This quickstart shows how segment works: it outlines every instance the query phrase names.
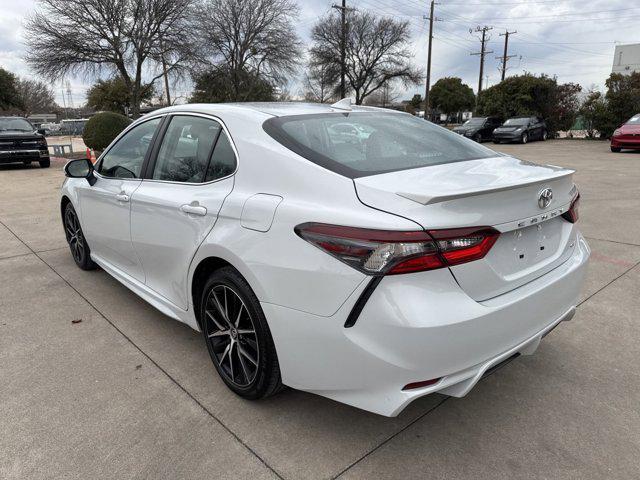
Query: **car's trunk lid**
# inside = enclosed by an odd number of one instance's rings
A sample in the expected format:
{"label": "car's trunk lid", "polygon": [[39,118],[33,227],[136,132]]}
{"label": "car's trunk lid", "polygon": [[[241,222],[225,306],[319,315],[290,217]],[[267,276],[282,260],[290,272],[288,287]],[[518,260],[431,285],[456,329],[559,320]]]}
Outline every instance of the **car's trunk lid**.
{"label": "car's trunk lid", "polygon": [[[427,230],[476,226],[492,226],[503,233],[484,259],[452,267],[451,271],[462,288],[473,298],[479,301],[494,297],[518,287],[546,273],[566,260],[570,255],[574,245],[574,229],[561,216],[568,208],[576,192],[572,177],[574,171],[558,167],[537,165],[506,156],[438,165],[358,178],[354,182],[360,200],[366,205],[411,219]],[[553,197],[549,205],[541,207],[538,202],[541,192],[547,188],[552,190]]]}

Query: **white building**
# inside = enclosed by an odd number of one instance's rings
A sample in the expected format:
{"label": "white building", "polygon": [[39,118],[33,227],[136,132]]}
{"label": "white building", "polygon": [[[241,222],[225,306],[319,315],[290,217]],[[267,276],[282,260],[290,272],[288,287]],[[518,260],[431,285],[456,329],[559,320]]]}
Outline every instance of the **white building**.
{"label": "white building", "polygon": [[614,58],[612,69],[612,73],[618,73],[629,74],[633,72],[640,72],[640,44],[629,44],[627,45],[618,45],[615,47]]}

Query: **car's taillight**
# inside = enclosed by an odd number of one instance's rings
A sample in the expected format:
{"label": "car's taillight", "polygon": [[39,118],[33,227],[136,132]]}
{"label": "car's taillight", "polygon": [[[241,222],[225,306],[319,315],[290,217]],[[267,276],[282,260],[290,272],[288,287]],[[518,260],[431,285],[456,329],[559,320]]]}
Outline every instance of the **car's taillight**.
{"label": "car's taillight", "polygon": [[568,211],[563,214],[562,213],[562,217],[572,223],[576,223],[579,218],[579,214],[580,194],[578,194],[572,202],[570,207]]}
{"label": "car's taillight", "polygon": [[371,275],[398,274],[430,270],[472,261],[484,257],[498,238],[499,232],[489,227],[474,227],[470,228],[422,231],[392,231],[358,228],[316,223],[305,223],[296,227],[295,231],[300,237],[361,272]]}

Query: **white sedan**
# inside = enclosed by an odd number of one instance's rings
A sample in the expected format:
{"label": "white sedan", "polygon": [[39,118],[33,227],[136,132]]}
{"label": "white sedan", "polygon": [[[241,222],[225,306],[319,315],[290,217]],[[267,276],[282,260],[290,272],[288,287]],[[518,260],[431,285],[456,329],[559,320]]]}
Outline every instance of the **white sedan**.
{"label": "white sedan", "polygon": [[[466,394],[488,370],[520,354],[533,354],[543,336],[573,315],[591,251],[576,226],[579,195],[570,169],[528,163],[493,151],[445,129],[401,112],[353,106],[345,99],[332,106],[294,103],[189,105],[161,109],[134,122],[101,155],[95,165],[81,159],[67,164],[60,205],[66,236],[77,266],[89,270],[97,265],[162,312],[202,332],[216,371],[229,388],[245,398],[256,399],[272,395],[285,385],[318,394],[383,415],[395,416],[416,398],[435,392],[458,397]],[[346,125],[368,134],[347,143],[340,132]]]}

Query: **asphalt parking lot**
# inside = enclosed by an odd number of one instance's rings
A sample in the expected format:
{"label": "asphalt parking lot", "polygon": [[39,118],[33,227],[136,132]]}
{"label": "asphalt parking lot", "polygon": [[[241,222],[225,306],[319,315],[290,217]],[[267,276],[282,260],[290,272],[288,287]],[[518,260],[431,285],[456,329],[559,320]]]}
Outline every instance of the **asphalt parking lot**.
{"label": "asphalt parking lot", "polygon": [[611,154],[607,143],[572,140],[561,140],[517,145],[487,145],[520,158],[574,168],[582,196],[580,226],[594,252],[577,315],[546,338],[535,355],[517,359],[486,378],[462,400],[436,395],[419,399],[395,419],[382,417],[292,389],[265,401],[248,403],[226,389],[212,366],[200,334],[162,315],[102,271],[85,272],[76,268],[67,249],[59,217],[58,191],[63,178],[61,162],[52,162],[52,169],[0,166],[0,479],[190,478],[322,478],[573,479],[637,479],[640,471],[640,328],[640,153]]}

